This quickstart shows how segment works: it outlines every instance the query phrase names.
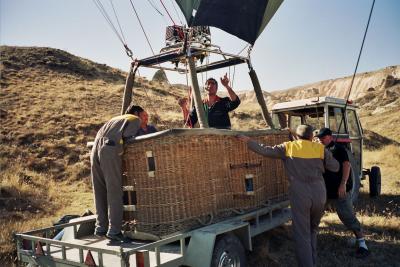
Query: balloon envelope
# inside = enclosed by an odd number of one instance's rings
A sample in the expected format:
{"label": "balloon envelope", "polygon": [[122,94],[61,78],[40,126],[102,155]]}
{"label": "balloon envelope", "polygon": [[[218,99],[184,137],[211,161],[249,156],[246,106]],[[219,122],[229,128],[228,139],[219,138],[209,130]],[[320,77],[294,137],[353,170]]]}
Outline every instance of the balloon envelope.
{"label": "balloon envelope", "polygon": [[176,0],[177,3],[184,15],[189,26],[212,26],[223,30],[253,45],[258,37],[276,12],[284,0]]}

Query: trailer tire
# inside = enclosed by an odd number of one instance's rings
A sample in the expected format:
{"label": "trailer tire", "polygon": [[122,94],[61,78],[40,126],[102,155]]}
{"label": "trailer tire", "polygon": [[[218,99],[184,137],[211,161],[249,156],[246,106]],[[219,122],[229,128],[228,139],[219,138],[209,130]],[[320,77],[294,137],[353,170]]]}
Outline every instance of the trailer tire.
{"label": "trailer tire", "polygon": [[225,234],[220,237],[218,237],[214,247],[211,263],[211,267],[221,267],[225,266],[242,267],[246,267],[246,259],[245,250],[240,240],[233,234],[229,233],[230,234]]}
{"label": "trailer tire", "polygon": [[369,181],[370,197],[376,197],[380,195],[381,191],[381,172],[379,167],[377,166],[372,166],[369,175]]}

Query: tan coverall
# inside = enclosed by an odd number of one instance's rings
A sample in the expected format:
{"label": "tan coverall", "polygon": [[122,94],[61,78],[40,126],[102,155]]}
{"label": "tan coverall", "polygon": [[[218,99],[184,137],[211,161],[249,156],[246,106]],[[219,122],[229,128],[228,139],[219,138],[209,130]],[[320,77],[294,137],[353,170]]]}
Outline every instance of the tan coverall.
{"label": "tan coverall", "polygon": [[324,211],[326,199],[326,190],[323,175],[325,168],[332,171],[339,171],[339,164],[333,157],[330,151],[324,148],[322,144],[316,143],[306,140],[295,140],[297,141],[287,142],[273,147],[261,145],[254,141],[249,141],[248,144],[249,149],[259,154],[269,157],[282,159],[284,163],[285,168],[289,181],[289,197],[291,208],[293,233],[296,249],[296,254],[299,266],[305,267],[316,266],[317,253],[316,249],[317,241],[317,232],[319,223]]}
{"label": "tan coverall", "polygon": [[95,206],[97,212],[96,229],[96,233],[107,233],[110,235],[115,235],[121,232],[123,217],[123,202],[122,179],[122,163],[121,156],[123,153],[123,140],[135,136],[140,126],[140,119],[133,115],[127,114],[113,118],[105,124],[102,127],[97,133],[90,157],[91,163],[91,173],[93,186]]}

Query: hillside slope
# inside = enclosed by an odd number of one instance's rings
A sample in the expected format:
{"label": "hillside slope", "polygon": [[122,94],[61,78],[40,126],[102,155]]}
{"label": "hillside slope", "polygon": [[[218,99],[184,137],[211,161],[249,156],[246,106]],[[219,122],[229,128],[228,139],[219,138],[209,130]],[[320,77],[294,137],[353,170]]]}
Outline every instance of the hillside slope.
{"label": "hillside slope", "polygon": [[[400,65],[384,68],[379,70],[356,75],[350,97],[353,102],[360,107],[361,121],[366,128],[382,135],[398,141],[400,140],[400,134],[390,125],[399,125],[400,121]],[[263,92],[269,111],[275,103],[321,96],[330,96],[342,98],[346,98],[351,82],[352,76],[348,76],[296,87],[285,90],[270,92]],[[260,114],[260,109],[254,92],[250,91],[239,94],[242,102],[236,112],[243,113]]]}

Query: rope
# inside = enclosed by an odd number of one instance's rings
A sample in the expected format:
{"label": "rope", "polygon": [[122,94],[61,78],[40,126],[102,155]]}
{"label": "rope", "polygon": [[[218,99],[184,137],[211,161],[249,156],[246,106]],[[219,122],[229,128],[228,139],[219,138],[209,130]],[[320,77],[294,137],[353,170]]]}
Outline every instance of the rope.
{"label": "rope", "polygon": [[[193,99],[191,95],[192,92],[191,92],[188,79],[188,70],[187,61],[185,61],[185,69],[186,69],[185,73],[186,81],[186,85],[188,89],[188,100],[190,101],[189,106],[189,107],[188,111],[189,113],[192,108]],[[193,126],[189,117],[189,114],[185,120],[184,127],[188,126],[190,128],[194,127]]]}
{"label": "rope", "polygon": [[162,16],[164,17],[164,15],[160,12],[162,11],[159,11],[155,5],[151,0],[147,0],[149,3],[156,11],[158,13]]}
{"label": "rope", "polygon": [[146,32],[140,19],[137,12],[135,7],[132,1],[133,0],[130,0],[131,5],[136,16],[143,32],[147,41],[148,44],[153,54],[154,57],[155,53],[152,47]]}
{"label": "rope", "polygon": [[162,0],[160,0],[161,3],[165,10],[172,22],[175,27],[176,24],[172,18],[169,12],[164,4]]}
{"label": "rope", "polygon": [[231,78],[231,66],[229,66],[228,69],[228,75],[230,83],[229,85],[232,87]]}
{"label": "rope", "polygon": [[121,42],[123,44],[124,44],[124,40],[122,38],[119,34],[117,30],[111,20],[104,8],[100,0],[93,0],[94,3],[108,23],[118,38]]}
{"label": "rope", "polygon": [[[158,114],[152,103],[153,103],[150,98],[148,94],[147,88],[143,85],[144,93],[145,91],[145,96],[148,100],[147,103],[149,103],[150,110],[154,113],[157,118],[159,123],[161,123],[162,125],[163,121],[162,122],[161,118]],[[139,68],[137,68],[137,72],[139,77],[141,76],[139,70]]]}
{"label": "rope", "polygon": [[122,27],[121,26],[117,15],[114,7],[113,2],[112,0],[109,0],[111,4],[114,14],[115,17],[120,30],[120,32],[124,41],[125,44],[126,42],[126,41],[125,37],[123,33]]}
{"label": "rope", "polygon": [[180,16],[178,11],[177,10],[175,6],[175,1],[174,0],[170,0],[177,16],[179,21],[180,21],[180,24],[183,25],[183,22]]}
{"label": "rope", "polygon": [[[152,52],[153,56],[155,56],[155,54],[154,50],[151,45],[150,41],[142,23],[135,7],[132,1],[133,0],[130,0],[131,5],[139,23],[144,34],[147,42]],[[148,100],[149,105],[151,110],[157,117],[160,123],[162,123],[161,117],[158,114],[152,103],[153,103],[150,98],[148,94],[147,88],[143,87],[144,88],[145,96]],[[159,64],[158,64],[160,67],[162,69],[161,65]]]}
{"label": "rope", "polygon": [[133,60],[133,54],[131,50],[127,45],[125,40],[125,36],[123,34],[122,27],[121,27],[119,22],[118,17],[114,8],[114,6],[112,2],[112,0],[110,0],[110,2],[114,11],[114,14],[117,20],[121,32],[121,36],[118,32],[111,19],[107,13],[103,5],[100,0],[93,0],[94,3],[109,25],[120,41],[121,42],[125,49],[126,54]]}
{"label": "rope", "polygon": [[249,44],[247,44],[236,54],[239,55],[247,48],[248,45],[249,47]]}
{"label": "rope", "polygon": [[156,6],[153,2],[152,0],[147,0],[149,4],[154,8],[152,9],[155,9],[158,14],[161,15],[162,18],[165,24],[165,25],[169,25],[169,24],[164,15]]}
{"label": "rope", "polygon": [[342,117],[339,125],[337,134],[335,139],[335,143],[337,141],[340,130],[343,123],[344,117],[344,116],[346,113],[348,102],[351,92],[354,81],[357,71],[359,63],[363,49],[364,44],[368,30],[372,14],[374,8],[375,0],[373,0],[367,24],[365,30],[361,47],[359,53],[357,61],[350,85],[344,108],[344,113]]}
{"label": "rope", "polygon": [[233,75],[231,83],[231,87],[234,88],[234,82],[235,74],[236,66],[233,66]]}

